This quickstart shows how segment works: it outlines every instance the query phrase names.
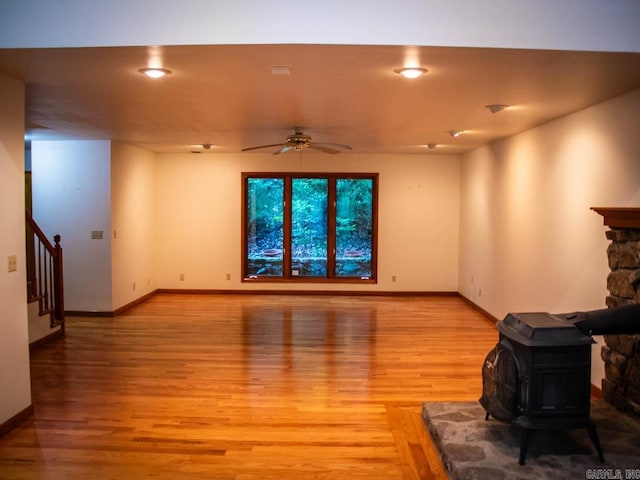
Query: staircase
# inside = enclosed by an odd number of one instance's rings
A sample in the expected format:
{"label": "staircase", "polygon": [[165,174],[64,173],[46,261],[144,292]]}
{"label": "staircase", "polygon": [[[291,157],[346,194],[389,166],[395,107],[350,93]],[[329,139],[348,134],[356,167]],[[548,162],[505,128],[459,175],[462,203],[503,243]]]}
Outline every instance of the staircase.
{"label": "staircase", "polygon": [[27,254],[26,258],[27,268],[27,297],[29,303],[38,302],[38,312],[40,316],[50,315],[50,328],[59,327],[64,333],[64,321],[63,256],[60,244],[60,235],[54,235],[54,245],[47,238],[28,212],[26,212],[26,236]]}

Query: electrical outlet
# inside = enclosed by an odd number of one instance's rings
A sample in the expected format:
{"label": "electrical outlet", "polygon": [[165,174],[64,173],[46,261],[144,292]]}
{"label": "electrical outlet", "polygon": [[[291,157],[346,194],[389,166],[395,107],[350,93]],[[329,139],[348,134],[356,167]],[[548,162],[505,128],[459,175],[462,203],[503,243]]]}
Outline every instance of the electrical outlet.
{"label": "electrical outlet", "polygon": [[185,280],[185,276],[182,272],[179,276],[180,281],[184,281]]}
{"label": "electrical outlet", "polygon": [[226,280],[231,280],[231,275],[232,274],[228,273],[226,275]]}
{"label": "electrical outlet", "polygon": [[396,274],[395,276],[394,274],[391,278],[392,283],[395,283],[397,280]]}
{"label": "electrical outlet", "polygon": [[15,255],[11,255],[9,256],[8,257],[8,272],[13,272],[17,271],[17,256]]}

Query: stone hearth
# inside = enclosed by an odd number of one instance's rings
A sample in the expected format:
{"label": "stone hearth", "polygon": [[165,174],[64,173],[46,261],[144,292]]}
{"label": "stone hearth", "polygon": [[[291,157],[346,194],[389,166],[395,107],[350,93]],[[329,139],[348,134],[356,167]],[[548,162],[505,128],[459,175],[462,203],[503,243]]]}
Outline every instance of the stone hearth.
{"label": "stone hearth", "polygon": [[640,478],[640,421],[620,412],[603,400],[594,400],[591,406],[592,420],[597,423],[605,459],[604,463],[600,462],[585,429],[541,431],[536,432],[525,465],[518,464],[521,429],[516,425],[491,419],[486,422],[483,408],[476,402],[431,402],[423,404],[422,417],[441,456],[445,470],[450,480],[545,480],[599,478]]}
{"label": "stone hearth", "polygon": [[[592,208],[604,217],[604,224],[610,228],[605,234],[611,242],[607,251],[610,272],[607,279],[607,288],[609,292],[606,301],[607,307],[612,308],[632,304],[640,303],[640,208]],[[603,397],[619,410],[633,412],[640,417],[640,335],[606,335],[601,354],[605,364],[605,378],[602,383]]]}

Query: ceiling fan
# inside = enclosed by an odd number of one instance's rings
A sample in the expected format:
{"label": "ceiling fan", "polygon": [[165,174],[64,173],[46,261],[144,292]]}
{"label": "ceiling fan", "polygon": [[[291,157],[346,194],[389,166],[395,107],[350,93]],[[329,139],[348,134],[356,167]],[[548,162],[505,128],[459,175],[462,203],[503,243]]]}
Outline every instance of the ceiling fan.
{"label": "ceiling fan", "polygon": [[294,127],[294,133],[288,136],[285,142],[273,144],[244,148],[240,151],[248,151],[266,148],[281,147],[277,151],[273,153],[275,155],[285,153],[291,150],[300,151],[305,148],[309,148],[321,151],[330,154],[337,154],[344,150],[352,150],[352,147],[348,145],[331,143],[318,143],[312,142],[312,138],[308,135],[303,133],[303,127]]}

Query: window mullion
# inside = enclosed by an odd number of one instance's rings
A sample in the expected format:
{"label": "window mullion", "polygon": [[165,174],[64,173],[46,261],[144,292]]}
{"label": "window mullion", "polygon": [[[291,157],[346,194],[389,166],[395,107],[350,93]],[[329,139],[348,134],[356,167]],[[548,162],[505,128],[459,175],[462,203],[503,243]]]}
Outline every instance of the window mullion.
{"label": "window mullion", "polygon": [[328,180],[327,225],[327,278],[335,278],[336,250],[336,177],[330,176]]}
{"label": "window mullion", "polygon": [[291,176],[286,176],[284,179],[284,202],[283,209],[284,213],[283,224],[283,278],[291,278],[291,242],[292,236],[291,232],[292,226],[292,180]]}

